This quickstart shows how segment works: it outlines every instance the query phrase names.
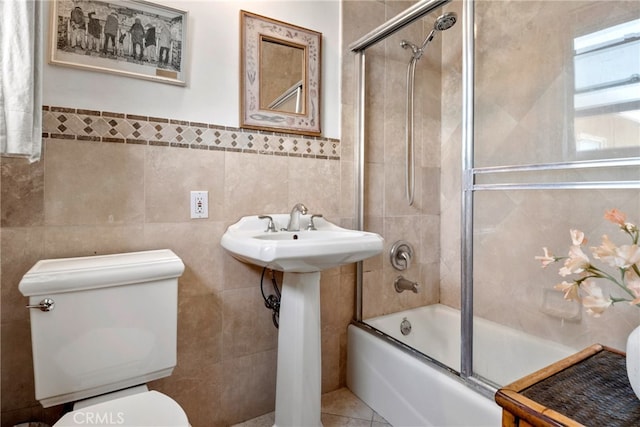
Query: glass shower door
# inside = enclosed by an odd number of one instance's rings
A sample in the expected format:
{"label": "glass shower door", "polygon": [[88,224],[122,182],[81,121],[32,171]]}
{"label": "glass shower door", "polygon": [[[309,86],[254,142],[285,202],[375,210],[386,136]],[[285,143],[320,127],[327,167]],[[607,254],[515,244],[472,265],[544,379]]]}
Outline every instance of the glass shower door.
{"label": "glass shower door", "polygon": [[[385,249],[382,256],[365,261],[362,266],[361,319],[366,323],[454,370],[459,368],[459,313],[451,327],[451,333],[439,328],[439,322],[423,321],[412,316],[419,307],[441,304],[459,308],[460,281],[451,276],[444,301],[442,297],[441,266],[441,152],[443,139],[459,150],[461,38],[461,2],[432,1],[429,11],[369,46],[361,54],[364,58],[363,120],[365,124],[363,151],[363,228],[378,233],[385,238]],[[387,2],[376,2],[369,13],[381,10],[380,23],[393,23],[395,18],[428,2]],[[435,335],[446,336],[446,341],[417,344],[425,326],[435,331]],[[400,269],[392,267],[391,256],[394,246],[409,254]],[[412,127],[414,131],[409,134],[412,150],[407,151],[407,133]],[[445,123],[443,102],[448,102],[448,116]],[[459,271],[454,264],[446,263],[446,270]],[[413,94],[413,108],[409,108],[409,94]],[[408,324],[413,325],[413,332],[403,336],[409,329]],[[452,13],[457,13],[457,22],[453,25]]]}
{"label": "glass shower door", "polygon": [[[580,248],[593,264],[599,263],[588,248],[601,245],[604,233],[618,244],[629,244],[619,227],[603,218],[606,211],[615,208],[626,213],[630,222],[640,222],[640,54],[640,3],[624,1],[559,2],[537,1],[475,1],[475,118],[473,174],[473,315],[518,332],[513,341],[504,334],[498,338],[483,333],[484,326],[476,320],[473,331],[473,373],[493,384],[503,385],[597,342],[623,350],[628,333],[640,323],[640,309],[621,303],[602,312],[599,318],[588,314],[578,301],[568,301],[555,285],[585,277],[578,274],[571,277],[558,275],[562,261],[543,268],[535,257],[544,255],[543,246],[558,257],[566,257],[573,243],[570,229],[581,230],[590,240]],[[624,298],[628,296],[598,280],[605,297]],[[491,365],[499,353],[507,361],[502,368]],[[616,278],[620,271],[603,265]]]}

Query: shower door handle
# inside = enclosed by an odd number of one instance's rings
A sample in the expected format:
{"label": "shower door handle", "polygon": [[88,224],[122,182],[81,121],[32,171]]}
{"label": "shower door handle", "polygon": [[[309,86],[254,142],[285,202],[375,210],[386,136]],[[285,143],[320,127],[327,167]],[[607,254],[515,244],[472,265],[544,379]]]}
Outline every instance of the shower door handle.
{"label": "shower door handle", "polygon": [[55,307],[55,302],[54,300],[49,298],[44,298],[39,304],[31,305],[27,305],[26,308],[33,309],[39,309],[44,312],[48,312],[53,310]]}

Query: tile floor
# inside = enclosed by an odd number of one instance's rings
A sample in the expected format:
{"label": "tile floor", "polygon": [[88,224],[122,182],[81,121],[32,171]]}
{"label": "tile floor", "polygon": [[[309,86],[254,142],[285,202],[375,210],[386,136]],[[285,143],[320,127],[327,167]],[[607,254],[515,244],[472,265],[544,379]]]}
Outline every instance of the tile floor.
{"label": "tile floor", "polygon": [[[391,425],[365,404],[346,388],[327,393],[322,396],[321,415],[321,420],[324,427],[391,427]],[[272,427],[275,420],[275,413],[272,412],[245,422],[238,424],[232,427]]]}

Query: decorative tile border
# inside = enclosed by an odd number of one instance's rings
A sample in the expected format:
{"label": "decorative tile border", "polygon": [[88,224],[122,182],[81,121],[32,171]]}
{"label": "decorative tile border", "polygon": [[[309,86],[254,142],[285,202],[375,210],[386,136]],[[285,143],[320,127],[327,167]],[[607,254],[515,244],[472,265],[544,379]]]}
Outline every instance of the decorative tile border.
{"label": "decorative tile border", "polygon": [[74,140],[82,141],[131,144],[162,146],[206,150],[217,150],[247,153],[336,160],[340,160],[340,140],[334,139],[272,132],[254,131],[211,124],[110,112],[48,106],[43,106],[43,138]]}

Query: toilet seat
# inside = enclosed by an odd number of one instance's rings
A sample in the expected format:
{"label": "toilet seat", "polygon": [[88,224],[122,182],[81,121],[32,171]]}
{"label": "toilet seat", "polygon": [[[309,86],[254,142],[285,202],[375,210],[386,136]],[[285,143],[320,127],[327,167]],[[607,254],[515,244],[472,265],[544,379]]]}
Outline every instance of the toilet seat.
{"label": "toilet seat", "polygon": [[179,404],[169,397],[157,391],[147,391],[88,406],[66,413],[53,427],[88,426],[107,425],[112,426],[135,427],[189,427],[187,416]]}

